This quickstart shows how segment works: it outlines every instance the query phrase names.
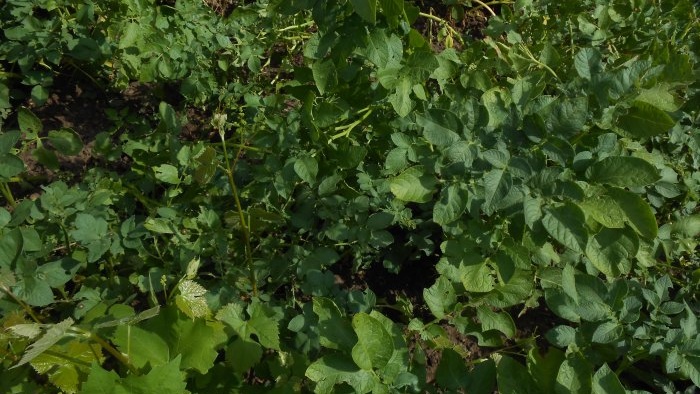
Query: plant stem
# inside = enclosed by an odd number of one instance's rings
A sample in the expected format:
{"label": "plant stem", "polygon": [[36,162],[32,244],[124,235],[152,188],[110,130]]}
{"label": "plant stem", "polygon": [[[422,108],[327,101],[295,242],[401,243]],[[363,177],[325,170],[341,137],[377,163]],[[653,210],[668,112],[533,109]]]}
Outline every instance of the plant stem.
{"label": "plant stem", "polygon": [[88,339],[93,341],[98,344],[114,357],[121,363],[126,366],[129,371],[135,374],[138,374],[138,371],[133,365],[127,357],[115,348],[109,343],[105,340],[99,336],[91,332],[77,327],[73,327],[73,329],[82,334],[88,337]]}
{"label": "plant stem", "polygon": [[250,239],[250,229],[245,219],[245,217],[240,200],[238,190],[233,175],[233,170],[243,149],[240,145],[232,167],[227,151],[226,142],[224,138],[224,133],[220,132],[226,169],[226,173],[232,192],[238,213],[244,239],[246,260],[249,272],[250,279],[252,286],[252,292],[254,297],[256,298],[258,293],[256,277],[253,265],[252,250]]}
{"label": "plant stem", "polygon": [[6,182],[0,182],[0,190],[7,201],[12,208],[16,207],[17,203],[9,187]]}
{"label": "plant stem", "polygon": [[447,31],[448,29],[452,35],[457,37],[458,41],[463,45],[465,44],[463,39],[460,33],[450,26],[448,22],[445,20],[441,18],[428,13],[420,12],[419,11],[419,16],[420,16],[436,21],[446,27]]}
{"label": "plant stem", "polygon": [[[478,8],[482,7],[487,9],[492,16],[496,16],[497,15],[494,11],[489,5],[490,4],[485,3],[480,0],[472,0],[475,2],[480,6],[476,8]],[[492,4],[497,4],[501,2],[495,2],[493,3],[489,3]]]}
{"label": "plant stem", "polygon": [[10,290],[10,289],[4,286],[0,286],[0,290],[4,292],[14,301],[24,309],[27,314],[31,317],[34,322],[38,323],[42,323],[41,318],[35,313],[31,307],[20,299],[15,296]]}

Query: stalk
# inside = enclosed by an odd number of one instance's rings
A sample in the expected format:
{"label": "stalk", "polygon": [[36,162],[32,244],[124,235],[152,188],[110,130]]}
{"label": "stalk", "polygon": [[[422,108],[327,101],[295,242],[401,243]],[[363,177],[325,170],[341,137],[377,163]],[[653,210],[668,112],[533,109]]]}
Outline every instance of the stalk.
{"label": "stalk", "polygon": [[226,169],[226,173],[236,206],[243,234],[244,239],[246,260],[249,272],[249,276],[252,286],[252,292],[254,297],[257,297],[258,292],[257,281],[253,265],[252,250],[250,239],[250,229],[246,220],[240,200],[238,190],[233,176],[233,172],[237,163],[238,158],[243,150],[243,145],[239,146],[235,159],[232,166],[227,150],[227,145],[222,130],[218,130],[222,141],[222,145]]}
{"label": "stalk", "polygon": [[7,183],[5,182],[0,182],[0,190],[7,201],[12,208],[16,207],[17,203]]}

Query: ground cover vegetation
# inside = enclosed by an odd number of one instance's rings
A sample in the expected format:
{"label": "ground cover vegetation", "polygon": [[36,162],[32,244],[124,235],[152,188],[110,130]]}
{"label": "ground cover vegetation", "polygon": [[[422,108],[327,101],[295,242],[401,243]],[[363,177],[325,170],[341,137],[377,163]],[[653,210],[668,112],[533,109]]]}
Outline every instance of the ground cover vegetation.
{"label": "ground cover vegetation", "polygon": [[134,393],[332,393],[694,393],[700,385],[699,293],[700,177],[700,24],[697,2],[689,0],[478,1],[340,0],[177,1],[163,0],[5,0],[0,13],[0,393]]}

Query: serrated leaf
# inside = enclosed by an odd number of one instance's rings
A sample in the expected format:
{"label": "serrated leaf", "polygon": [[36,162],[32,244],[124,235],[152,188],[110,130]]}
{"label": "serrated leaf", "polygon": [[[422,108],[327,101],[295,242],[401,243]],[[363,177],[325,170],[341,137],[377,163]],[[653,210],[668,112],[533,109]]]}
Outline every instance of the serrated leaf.
{"label": "serrated leaf", "polygon": [[381,369],[385,367],[391,358],[394,352],[393,339],[389,333],[380,322],[371,316],[365,313],[357,313],[352,320],[352,326],[357,335],[358,340],[351,352],[353,360],[359,367],[365,370],[370,371],[374,369]]}
{"label": "serrated leaf", "polygon": [[568,247],[574,251],[581,252],[585,250],[588,240],[588,234],[585,225],[585,217],[581,209],[572,204],[567,204],[556,208],[548,209],[542,221],[543,226],[552,237],[563,245]]}
{"label": "serrated leaf", "polygon": [[82,151],[83,143],[79,135],[74,130],[67,128],[48,131],[48,139],[55,149],[62,154],[67,155],[76,155]]}
{"label": "serrated leaf", "polygon": [[161,313],[157,316],[142,323],[140,327],[148,331],[156,333],[166,342],[170,350],[171,360],[181,354],[181,366],[182,370],[193,369],[204,374],[214,365],[214,361],[218,355],[217,349],[224,344],[228,337],[224,330],[223,324],[219,322],[208,322],[201,319],[193,320],[183,314],[176,307],[166,307],[161,309]]}
{"label": "serrated leaf", "polygon": [[92,363],[101,364],[104,360],[100,346],[93,343],[90,344],[73,340],[63,345],[54,345],[46,352],[39,355],[31,361],[32,367],[40,374],[46,374],[50,382],[66,393],[76,393],[80,385],[88,371],[89,367]]}
{"label": "serrated leaf", "polygon": [[257,336],[259,343],[266,348],[276,350],[280,350],[280,344],[279,321],[275,317],[273,312],[265,305],[258,302],[251,304],[248,310],[250,317],[248,324],[250,331]]}
{"label": "serrated leaf", "polygon": [[641,139],[652,137],[667,132],[674,126],[675,122],[666,112],[648,103],[640,101],[636,101],[626,114],[619,117],[618,121],[618,125],[624,134]]}
{"label": "serrated leaf", "polygon": [[624,213],[626,218],[626,222],[641,236],[648,239],[652,239],[656,237],[658,233],[658,225],[654,214],[648,203],[637,194],[622,189],[612,188],[607,192],[617,203]]}
{"label": "serrated leaf", "polygon": [[433,210],[433,221],[442,226],[449,224],[459,219],[466,208],[467,202],[467,192],[459,185],[451,185],[441,191],[440,199],[435,204]]}
{"label": "serrated leaf", "polygon": [[24,324],[17,324],[6,328],[15,335],[21,336],[30,339],[37,337],[41,332],[41,326],[37,323],[28,323]]}
{"label": "serrated leaf", "polygon": [[154,168],[155,175],[156,179],[166,183],[175,185],[180,183],[179,175],[178,170],[175,166],[168,164],[163,164]]}
{"label": "serrated leaf", "polygon": [[595,163],[588,168],[586,175],[591,181],[599,183],[606,183],[614,186],[625,187],[639,187],[649,185],[661,179],[659,172],[652,164],[642,158],[623,156],[611,156],[605,158],[600,161]]}
{"label": "serrated leaf", "polygon": [[210,314],[210,310],[204,297],[207,291],[206,289],[197,283],[191,280],[184,280],[177,286],[180,294],[176,296],[176,304],[180,310],[193,319],[207,316]]}
{"label": "serrated leaf", "polygon": [[25,364],[31,361],[54,345],[63,338],[68,330],[74,323],[73,319],[67,318],[59,323],[52,325],[43,336],[29,346],[18,363],[10,368],[15,368]]}

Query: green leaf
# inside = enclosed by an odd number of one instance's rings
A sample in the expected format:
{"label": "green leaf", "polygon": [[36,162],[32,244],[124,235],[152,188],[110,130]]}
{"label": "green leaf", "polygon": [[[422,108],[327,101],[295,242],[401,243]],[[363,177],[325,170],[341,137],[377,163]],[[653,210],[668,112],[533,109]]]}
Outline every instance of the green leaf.
{"label": "green leaf", "polygon": [[577,252],[584,252],[588,241],[588,234],[585,225],[585,216],[579,207],[569,203],[559,207],[548,209],[542,221],[543,226],[552,237],[565,246]]}
{"label": "green leaf", "polygon": [[454,350],[448,348],[443,350],[439,365],[435,373],[435,377],[438,384],[441,387],[453,390],[464,387],[467,383],[469,372],[464,359]]}
{"label": "green leaf", "polygon": [[608,193],[617,203],[624,213],[628,224],[641,236],[648,239],[652,239],[656,237],[658,233],[658,227],[654,213],[648,203],[637,194],[622,189],[614,188],[609,188]]}
{"label": "green leaf", "polygon": [[592,217],[595,221],[608,228],[624,228],[626,221],[626,215],[624,211],[615,199],[607,195],[601,195],[587,198],[583,201],[579,205],[586,215]]}
{"label": "green leaf", "polygon": [[299,177],[304,181],[310,184],[314,184],[318,173],[318,165],[317,160],[310,156],[300,156],[294,163],[294,170]]}
{"label": "green leaf", "polygon": [[263,353],[263,348],[259,343],[244,340],[239,337],[227,347],[226,353],[227,361],[237,373],[244,373],[261,361]]}
{"label": "green leaf", "polygon": [[423,290],[423,297],[432,314],[439,319],[445,318],[446,313],[450,312],[450,309],[456,301],[455,289],[448,279],[441,275],[432,286]]}
{"label": "green leaf", "polygon": [[433,210],[433,221],[439,225],[444,226],[459,219],[466,208],[467,202],[467,191],[456,183],[455,185],[451,185],[441,191],[440,199],[435,204]]}
{"label": "green leaf", "polygon": [[482,331],[496,330],[501,332],[508,338],[512,338],[515,336],[516,330],[515,324],[511,316],[506,312],[495,312],[484,306],[477,307],[477,317],[481,323]]}
{"label": "green leaf", "polygon": [[395,92],[389,96],[389,101],[394,109],[400,117],[405,117],[409,115],[414,106],[414,102],[410,97],[412,91],[413,85],[409,78],[400,78],[395,86]]}
{"label": "green leaf", "polygon": [[570,263],[564,266],[562,273],[562,289],[566,295],[568,295],[575,303],[579,303],[578,292],[576,291],[575,276],[575,269]]}
{"label": "green leaf", "polygon": [[89,366],[94,363],[99,364],[104,361],[100,347],[96,344],[90,344],[72,340],[66,344],[54,345],[47,351],[39,355],[31,361],[31,365],[35,369],[37,373],[47,375],[50,382],[66,393],[76,393],[85,376],[89,370]]}
{"label": "green leaf", "polygon": [[541,392],[527,370],[526,367],[511,358],[507,356],[502,356],[497,366],[497,372],[498,392],[501,394],[539,394]]}
{"label": "green leaf", "polygon": [[398,199],[409,202],[425,203],[431,200],[434,192],[435,179],[428,176],[424,175],[414,167],[405,171],[399,175],[390,180],[390,190]]}
{"label": "green leaf", "polygon": [[33,360],[38,356],[46,351],[65,337],[66,333],[70,327],[72,327],[74,322],[71,318],[67,318],[59,323],[51,325],[43,336],[29,346],[18,363],[10,368],[16,368],[25,364]]}
{"label": "green leaf", "polygon": [[16,228],[0,236],[0,267],[4,267],[9,268],[19,256],[23,248],[23,236],[20,228]]}
{"label": "green leaf", "polygon": [[371,24],[376,24],[377,0],[350,0],[356,13],[367,22]]}
{"label": "green leaf", "polygon": [[36,138],[43,128],[42,124],[38,117],[29,110],[23,107],[18,110],[18,120],[19,126],[21,131],[28,134],[27,138]]}
{"label": "green leaf", "polygon": [[32,155],[36,158],[37,161],[49,169],[54,170],[58,170],[60,167],[60,163],[56,154],[53,150],[50,150],[42,146],[39,146],[32,151]]}
{"label": "green leaf", "polygon": [[485,200],[483,205],[483,209],[486,214],[489,215],[493,213],[498,209],[499,205],[511,191],[513,183],[510,173],[503,169],[494,169],[484,174],[483,178],[484,190],[484,196]]}
{"label": "green leaf", "polygon": [[312,66],[312,74],[317,87],[321,95],[322,95],[326,92],[327,88],[334,86],[337,82],[337,74],[336,70],[335,65],[332,60],[320,60],[315,62]]}
{"label": "green leaf", "polygon": [[460,269],[460,276],[461,282],[466,291],[481,293],[489,292],[494,289],[494,279],[491,270],[487,265],[485,261],[483,263],[475,265],[466,265]]}
{"label": "green leaf", "polygon": [[606,183],[614,186],[625,187],[639,187],[649,185],[661,179],[659,172],[654,166],[647,161],[643,159],[635,157],[619,156],[612,156],[605,158],[589,167],[585,174],[591,181],[599,183]]}
{"label": "green leaf", "polygon": [[0,134],[0,156],[11,153],[15,145],[19,140],[21,136],[21,132],[17,130],[11,131],[5,131]]}
{"label": "green leaf", "polygon": [[348,320],[344,318],[336,304],[331,299],[316,296],[313,300],[313,310],[319,319],[318,324],[320,340],[321,345],[328,348],[349,351],[357,343],[357,338]]}
{"label": "green leaf", "polygon": [[273,311],[266,305],[259,302],[254,302],[249,306],[248,310],[250,317],[248,324],[250,331],[257,336],[259,343],[266,348],[276,350],[280,350],[279,327],[279,320],[275,316]]}
{"label": "green leaf", "polygon": [[592,381],[592,394],[626,394],[627,392],[616,375],[608,366],[606,362],[593,376]]}
{"label": "green leaf", "polygon": [[700,233],[700,213],[695,215],[687,216],[682,218],[675,222],[671,226],[671,233],[678,236],[686,238],[692,238],[697,237]]}
{"label": "green leaf", "polygon": [[630,136],[635,138],[644,139],[668,132],[674,126],[675,122],[666,112],[650,104],[640,101],[636,101],[626,114],[619,117],[618,122],[619,129],[624,136]]}
{"label": "green leaf", "polygon": [[118,374],[113,371],[107,371],[103,369],[97,364],[93,364],[87,379],[81,390],[81,394],[137,394],[170,393],[177,394],[189,392],[186,390],[185,373],[180,370],[180,357],[178,356],[167,364],[154,367],[146,375],[131,375],[121,379]]}
{"label": "green leaf", "polygon": [[525,218],[525,222],[527,226],[531,229],[533,229],[536,222],[542,218],[542,212],[541,208],[542,204],[542,200],[540,197],[536,197],[526,196],[523,202],[523,213]]}
{"label": "green leaf", "polygon": [[461,132],[464,127],[460,119],[452,112],[443,110],[433,109],[427,112],[427,116],[416,114],[416,121],[419,126],[423,128],[423,135],[430,144],[441,147],[446,146],[450,146],[461,139],[458,132]]}
{"label": "green leaf", "polygon": [[682,358],[680,368],[680,372],[687,376],[692,381],[695,386],[700,386],[700,357],[688,355]]}
{"label": "green leaf", "polygon": [[357,335],[358,340],[351,352],[353,360],[360,368],[369,371],[385,367],[391,358],[394,351],[393,340],[391,336],[380,322],[366,313],[357,313],[352,320],[352,326]]}
{"label": "green leaf", "polygon": [[177,286],[180,293],[176,297],[176,304],[180,310],[192,319],[206,317],[211,313],[204,296],[207,292],[206,289],[197,283],[191,280],[184,280]]}
{"label": "green leaf", "polygon": [[0,180],[8,180],[13,177],[25,171],[25,167],[24,162],[18,157],[14,155],[10,154],[0,154]]}
{"label": "green leaf", "polygon": [[580,77],[590,81],[594,75],[597,75],[602,69],[602,56],[600,52],[597,48],[583,48],[575,55],[574,64],[575,68]]}
{"label": "green leaf", "polygon": [[358,50],[360,54],[365,56],[368,60],[376,65],[380,69],[382,69],[400,66],[400,62],[403,54],[403,45],[400,38],[394,34],[387,36],[386,30],[382,29],[371,29],[367,37],[366,46]]}
{"label": "green leaf", "polygon": [[556,385],[556,377],[561,365],[565,358],[564,353],[558,349],[550,347],[544,357],[541,356],[538,348],[534,347],[528,352],[527,359],[527,368],[542,393],[554,393]]}
{"label": "green leaf", "polygon": [[160,127],[165,127],[165,131],[172,134],[180,132],[181,125],[177,117],[177,113],[171,105],[165,102],[160,102],[159,107],[159,113],[161,121]]}
{"label": "green leaf", "polygon": [[163,164],[159,166],[154,167],[155,177],[159,180],[166,183],[176,185],[180,183],[179,175],[178,170],[175,166],[168,164]]}
{"label": "green leaf", "polygon": [[324,394],[329,394],[334,393],[334,386],[342,383],[346,383],[352,387],[356,393],[368,393],[376,386],[381,384],[373,371],[359,370],[352,360],[348,359],[343,355],[337,354],[329,354],[313,362],[306,370],[305,376],[317,384],[314,390],[315,393]]}
{"label": "green leaf", "polygon": [[556,380],[557,385],[555,387],[557,394],[591,394],[592,367],[582,356],[574,354],[568,357],[561,365],[558,372]]}
{"label": "green leaf", "polygon": [[623,327],[617,323],[608,321],[610,322],[604,322],[597,326],[592,336],[592,342],[597,343],[601,343],[606,344],[615,342],[621,339],[623,332]]}
{"label": "green leaf", "polygon": [[120,351],[125,354],[133,365],[137,368],[142,368],[149,364],[152,367],[167,364],[170,360],[170,350],[168,345],[165,341],[158,333],[146,330],[138,326],[131,324],[125,323],[118,325],[114,334],[111,339]]}
{"label": "green leaf", "polygon": [[639,241],[635,233],[630,230],[620,229],[612,229],[604,228],[594,236],[590,238],[586,250],[586,255],[595,267],[609,278],[625,275],[629,273],[632,265],[631,261],[636,255],[639,248]]}
{"label": "green leaf", "polygon": [[181,369],[194,369],[204,374],[212,367],[218,354],[217,350],[227,339],[223,325],[219,322],[207,322],[201,319],[192,320],[183,314],[176,308],[170,306],[161,309],[161,313],[157,316],[142,323],[141,327],[145,330],[157,333],[168,344],[171,359],[181,354]]}
{"label": "green leaf", "polygon": [[563,325],[558,325],[549,330],[546,334],[547,340],[555,346],[563,348],[567,347],[571,344],[575,342],[576,338],[576,332],[575,328],[569,326]]}
{"label": "green leaf", "polygon": [[57,130],[52,130],[48,132],[48,139],[54,148],[59,152],[65,155],[76,155],[82,151],[83,143],[79,135],[73,130],[69,128],[64,128]]}

